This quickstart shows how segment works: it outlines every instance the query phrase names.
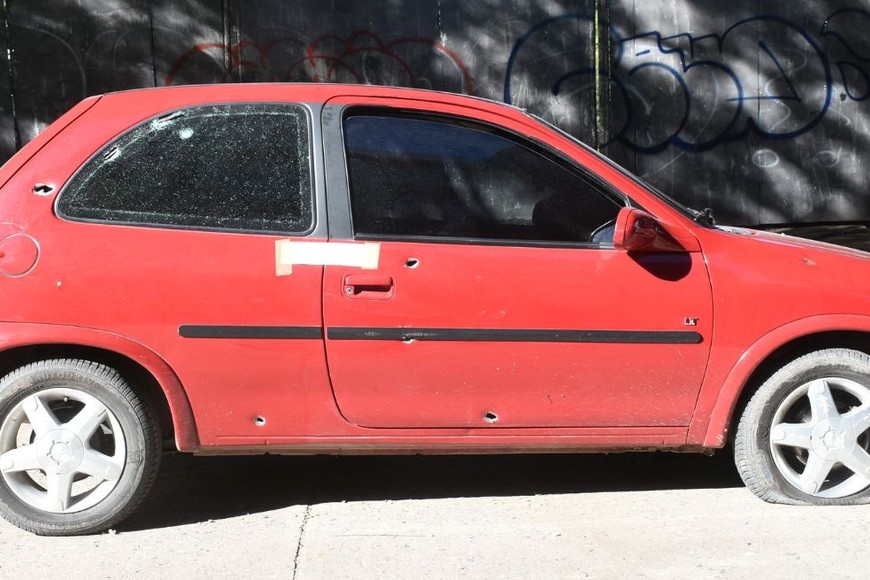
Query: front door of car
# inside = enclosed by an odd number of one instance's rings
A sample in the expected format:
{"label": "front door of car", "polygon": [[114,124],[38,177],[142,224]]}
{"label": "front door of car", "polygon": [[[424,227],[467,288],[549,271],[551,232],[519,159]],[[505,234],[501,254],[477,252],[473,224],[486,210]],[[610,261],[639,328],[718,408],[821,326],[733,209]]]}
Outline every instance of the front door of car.
{"label": "front door of car", "polygon": [[707,361],[712,320],[710,286],[701,253],[686,252],[633,255],[613,248],[613,221],[625,200],[579,167],[533,142],[488,124],[455,117],[375,108],[347,108],[341,118],[353,237],[377,258],[364,269],[352,266],[326,266],[324,281],[324,317],[330,373],[339,409],[350,422],[371,428],[409,428],[683,426],[689,422]]}

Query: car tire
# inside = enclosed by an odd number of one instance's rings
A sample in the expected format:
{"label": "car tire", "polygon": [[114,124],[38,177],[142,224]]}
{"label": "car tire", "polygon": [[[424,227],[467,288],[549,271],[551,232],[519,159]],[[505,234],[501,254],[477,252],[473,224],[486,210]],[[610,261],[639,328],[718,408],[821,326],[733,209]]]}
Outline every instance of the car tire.
{"label": "car tire", "polygon": [[740,476],[751,491],[768,502],[796,505],[850,505],[870,503],[870,371],[870,356],[862,352],[845,349],[831,349],[810,353],[787,364],[769,378],[750,399],[739,421],[734,443],[735,460]]}
{"label": "car tire", "polygon": [[65,359],[41,361],[20,368],[0,380],[0,515],[16,526],[40,535],[78,535],[104,531],[129,515],[147,494],[159,468],[161,445],[159,425],[148,402],[139,397],[115,370],[93,362]]}

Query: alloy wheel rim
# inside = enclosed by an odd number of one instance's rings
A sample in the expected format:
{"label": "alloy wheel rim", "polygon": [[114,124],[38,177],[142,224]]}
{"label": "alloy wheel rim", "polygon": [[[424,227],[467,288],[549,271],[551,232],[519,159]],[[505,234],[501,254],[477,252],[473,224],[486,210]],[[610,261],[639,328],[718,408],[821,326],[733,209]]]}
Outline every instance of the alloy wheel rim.
{"label": "alloy wheel rim", "polygon": [[18,401],[7,415],[0,428],[0,475],[11,492],[30,507],[50,513],[74,513],[90,508],[108,497],[117,486],[123,473],[127,444],[121,425],[114,413],[92,395],[73,388],[60,387],[41,390]]}
{"label": "alloy wheel rim", "polygon": [[870,487],[870,389],[855,381],[838,377],[826,377],[807,382],[796,389],[778,406],[771,423],[770,448],[775,465],[780,475],[791,485],[802,492],[815,497],[833,499],[848,497]]}

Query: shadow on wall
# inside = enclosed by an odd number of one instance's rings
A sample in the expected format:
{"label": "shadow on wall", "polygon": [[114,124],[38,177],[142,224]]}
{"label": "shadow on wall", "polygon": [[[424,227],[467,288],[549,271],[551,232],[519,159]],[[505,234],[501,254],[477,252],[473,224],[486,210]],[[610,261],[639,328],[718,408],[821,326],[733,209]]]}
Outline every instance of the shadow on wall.
{"label": "shadow on wall", "polygon": [[[423,87],[503,99],[547,118],[691,206],[712,207],[721,221],[742,224],[870,219],[869,181],[861,167],[870,147],[864,102],[870,97],[870,9],[851,0],[734,0],[725,11],[719,4],[693,0],[659,3],[634,0],[554,0],[544,3],[527,0],[422,0],[418,2],[339,0],[327,3],[310,0],[107,0],[99,3],[7,0],[9,32],[0,42],[12,48],[13,71],[0,64],[0,156],[6,157],[85,95],[129,88],[184,83],[287,81],[346,82]],[[13,92],[16,116],[11,116]]]}
{"label": "shadow on wall", "polygon": [[[4,137],[0,154],[7,158],[15,150],[17,129],[19,141],[26,143],[52,121],[87,95],[139,87],[200,83],[284,81],[347,82],[422,87],[462,93],[475,93],[474,82],[460,55],[439,40],[437,2],[404,3],[399,0],[369,3],[338,0],[329,4],[308,1],[280,2],[265,0],[244,3],[221,0],[189,0],[183,3],[166,0],[117,0],[92,6],[87,3],[61,3],[39,0],[25,2],[9,0],[9,35],[2,42],[12,48],[14,93],[8,69],[0,71]],[[10,94],[15,94],[16,124],[12,126]]]}
{"label": "shadow on wall", "polygon": [[870,95],[870,43],[863,32],[870,23],[870,12],[846,2],[731,2],[727,11],[704,1],[686,0],[668,4],[613,0],[599,16],[599,50],[607,56],[597,66],[588,53],[580,64],[560,60],[565,47],[595,46],[594,17],[591,13],[562,14],[535,24],[514,43],[505,76],[505,100],[530,108],[577,134],[572,124],[583,116],[582,109],[597,90],[604,121],[598,145],[611,157],[692,206],[713,208],[724,221],[749,224],[807,221],[870,219],[865,176],[859,163],[868,150],[864,102]]}

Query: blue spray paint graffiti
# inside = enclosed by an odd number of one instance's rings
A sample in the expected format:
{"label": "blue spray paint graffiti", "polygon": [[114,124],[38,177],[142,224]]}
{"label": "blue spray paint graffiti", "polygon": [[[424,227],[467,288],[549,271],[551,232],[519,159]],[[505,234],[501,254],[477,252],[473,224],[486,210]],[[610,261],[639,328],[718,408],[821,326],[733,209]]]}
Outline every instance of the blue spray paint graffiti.
{"label": "blue spray paint graffiti", "polygon": [[870,39],[866,33],[870,25],[870,12],[854,8],[845,8],[837,11],[827,18],[821,29],[821,36],[829,42],[834,59],[834,64],[839,72],[844,91],[847,97],[855,101],[863,101],[870,98],[870,74],[861,64],[870,63]]}
{"label": "blue spray paint graffiti", "polygon": [[[840,100],[862,101],[870,98],[870,43],[866,31],[870,25],[870,11],[848,7],[830,14],[815,36],[794,23],[777,15],[762,15],[738,21],[722,33],[697,36],[690,32],[667,36],[656,30],[628,36],[613,27],[609,29],[612,57],[599,73],[611,104],[610,132],[603,145],[620,143],[640,153],[655,154],[671,146],[686,151],[702,151],[755,134],[767,139],[792,139],[813,130],[830,110],[835,88],[841,88]],[[505,75],[504,101],[532,109],[564,125],[572,122],[564,116],[577,115],[577,103],[590,103],[596,72],[587,48],[593,39],[579,31],[591,31],[591,17],[574,13],[549,18],[530,28],[512,47]],[[570,50],[554,48],[554,39]]]}

